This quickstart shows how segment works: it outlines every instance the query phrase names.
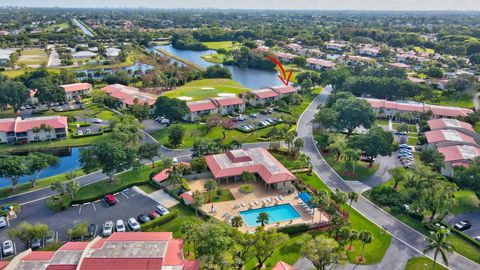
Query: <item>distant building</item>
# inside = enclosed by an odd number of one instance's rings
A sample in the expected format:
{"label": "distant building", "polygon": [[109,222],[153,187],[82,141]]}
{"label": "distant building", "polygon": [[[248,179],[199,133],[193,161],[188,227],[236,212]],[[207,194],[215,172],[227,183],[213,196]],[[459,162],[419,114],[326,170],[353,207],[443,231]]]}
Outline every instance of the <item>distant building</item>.
{"label": "distant building", "polygon": [[332,50],[343,51],[347,45],[346,43],[342,42],[331,41],[326,44],[326,49]]}
{"label": "distant building", "polygon": [[89,95],[92,89],[92,85],[88,83],[77,83],[73,84],[61,85],[61,86],[65,91],[65,98],[67,101],[71,100],[75,100],[85,95]]}
{"label": "distant building", "polygon": [[363,47],[359,49],[359,54],[364,55],[370,56],[373,57],[377,57],[379,54],[381,49],[377,47]]}
{"label": "distant building", "polygon": [[202,116],[214,114],[218,113],[218,109],[215,103],[212,99],[208,99],[204,100],[189,102],[187,104],[189,110],[189,114],[186,115],[182,118],[186,121],[194,122],[195,121],[200,117]]}
{"label": "distant building", "polygon": [[209,169],[212,173],[214,178],[218,181],[224,181],[228,183],[228,181],[236,181],[241,179],[241,174],[245,171],[255,174],[257,178],[261,179],[268,188],[272,187],[277,189],[286,191],[291,189],[293,181],[297,178],[287,169],[272,155],[265,148],[252,148],[250,149],[243,149],[231,150],[223,154],[211,155],[205,157]]}
{"label": "distant building", "polygon": [[154,108],[157,98],[157,96],[149,93],[141,92],[138,88],[132,87],[127,86],[119,84],[112,85],[108,85],[101,89],[101,90],[105,92],[116,100],[117,106],[125,108],[129,108],[135,104],[135,102],[142,104],[148,104],[151,113],[153,112]]}
{"label": "distant building", "polygon": [[402,63],[389,63],[388,65],[392,67],[404,70],[409,70],[411,68],[410,65],[409,65]]}
{"label": "distant building", "polygon": [[237,96],[232,96],[230,97],[220,97],[212,98],[213,101],[216,105],[218,109],[218,113],[222,115],[231,114],[229,113],[238,112],[243,112],[245,109],[245,101]]}
{"label": "distant building", "polygon": [[12,49],[0,49],[0,65],[5,65],[9,63],[11,54],[12,54],[16,51]]}
{"label": "distant building", "polygon": [[110,58],[114,58],[119,56],[121,51],[120,49],[116,48],[107,48],[105,53],[106,57]]}
{"label": "distant building", "polygon": [[46,269],[71,270],[125,269],[148,270],[199,270],[199,261],[195,260],[185,259],[183,255],[183,240],[179,239],[174,239],[171,232],[115,232],[107,238],[97,237],[90,242],[67,242],[56,251],[33,251],[29,249],[21,253],[8,263],[5,269]]}
{"label": "distant building", "polygon": [[275,91],[273,89],[265,88],[267,89],[262,89],[245,93],[243,95],[244,99],[248,102],[249,105],[254,106],[265,106],[266,104],[270,104],[280,99],[280,95]]}
{"label": "distant building", "polygon": [[95,58],[97,55],[98,54],[93,52],[87,51],[80,51],[72,54],[72,58],[77,59],[88,59]]}
{"label": "distant building", "polygon": [[440,147],[439,146],[438,151],[444,155],[445,159],[445,167],[440,170],[443,175],[452,176],[454,175],[454,167],[468,167],[471,161],[472,160],[480,155],[480,149],[478,146],[464,145],[454,145],[450,146]]}
{"label": "distant building", "polygon": [[[23,119],[19,117],[13,118],[0,119],[0,143],[16,144],[21,144],[36,141],[43,141],[57,139],[66,139],[68,136],[68,126],[67,117],[63,116],[45,116],[43,117],[36,117]],[[39,128],[38,132],[34,132],[36,128]],[[41,128],[45,126],[45,130]]]}
{"label": "distant building", "polygon": [[291,63],[295,57],[299,56],[289,53],[280,52],[276,52],[275,55],[279,58],[281,62],[286,63]]}
{"label": "distant building", "polygon": [[336,64],[334,62],[326,60],[313,58],[307,58],[306,60],[308,68],[318,70],[325,70],[334,69],[336,68]]}
{"label": "distant building", "polygon": [[434,130],[425,132],[425,136],[428,143],[428,147],[433,148],[448,146],[455,145],[469,145],[478,146],[475,138],[471,136],[456,130],[442,129],[444,130]]}
{"label": "distant building", "polygon": [[360,65],[369,65],[375,63],[375,59],[369,57],[361,56],[350,55],[346,57],[346,61],[349,63]]}

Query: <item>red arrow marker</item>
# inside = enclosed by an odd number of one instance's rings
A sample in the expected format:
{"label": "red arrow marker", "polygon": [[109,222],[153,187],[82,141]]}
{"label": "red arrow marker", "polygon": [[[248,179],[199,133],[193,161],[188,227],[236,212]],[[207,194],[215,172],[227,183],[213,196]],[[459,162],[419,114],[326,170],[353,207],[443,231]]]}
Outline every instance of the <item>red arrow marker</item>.
{"label": "red arrow marker", "polygon": [[281,81],[287,86],[288,86],[291,76],[293,71],[290,71],[288,75],[288,78],[287,76],[283,66],[278,60],[270,56],[266,56],[266,57],[277,65],[280,69],[282,73],[283,77],[279,75],[278,76]]}

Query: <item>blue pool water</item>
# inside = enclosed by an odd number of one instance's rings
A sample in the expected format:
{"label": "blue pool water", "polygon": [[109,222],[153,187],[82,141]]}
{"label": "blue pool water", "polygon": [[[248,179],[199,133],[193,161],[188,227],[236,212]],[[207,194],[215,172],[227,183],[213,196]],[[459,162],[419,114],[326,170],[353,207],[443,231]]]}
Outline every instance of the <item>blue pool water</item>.
{"label": "blue pool water", "polygon": [[240,214],[247,226],[250,227],[258,226],[261,224],[256,222],[259,213],[264,212],[268,213],[269,219],[269,224],[273,223],[285,221],[302,217],[294,208],[291,204],[283,204],[281,205],[271,206],[257,209],[253,209],[244,211],[240,211]]}

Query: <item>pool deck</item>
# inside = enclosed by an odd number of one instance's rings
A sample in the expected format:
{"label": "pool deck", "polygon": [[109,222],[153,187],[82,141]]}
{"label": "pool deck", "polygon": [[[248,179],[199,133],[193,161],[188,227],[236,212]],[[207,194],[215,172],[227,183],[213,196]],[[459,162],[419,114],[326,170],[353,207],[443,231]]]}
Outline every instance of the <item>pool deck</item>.
{"label": "pool deck", "polygon": [[[273,189],[269,191],[264,187],[262,183],[254,183],[255,188],[253,192],[246,195],[238,190],[243,183],[234,183],[232,184],[220,184],[218,188],[229,189],[235,198],[235,200],[215,203],[207,203],[201,207],[202,210],[219,220],[228,221],[228,219],[225,214],[227,213],[232,216],[240,216],[239,212],[251,209],[255,209],[280,204],[290,203],[301,216],[300,218],[266,225],[265,228],[282,227],[289,225],[304,223],[308,224],[329,222],[329,218],[327,214],[317,209],[315,211],[313,217],[302,205],[301,201],[295,193],[289,194],[282,194],[280,191]],[[205,192],[204,185],[206,179],[189,181],[189,185],[192,191],[197,191]],[[245,232],[250,231],[254,231],[256,227],[247,227],[244,223],[240,230]],[[282,200],[278,199],[280,195],[284,199]],[[270,198],[270,202],[265,201]],[[214,212],[212,212],[212,207],[213,206]],[[312,222],[312,217],[314,218]]]}

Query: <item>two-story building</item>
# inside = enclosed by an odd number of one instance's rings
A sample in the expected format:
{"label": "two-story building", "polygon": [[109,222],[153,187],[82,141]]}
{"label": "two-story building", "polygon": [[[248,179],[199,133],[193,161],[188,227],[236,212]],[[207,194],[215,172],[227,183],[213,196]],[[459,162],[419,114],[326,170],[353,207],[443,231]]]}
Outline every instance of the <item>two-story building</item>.
{"label": "two-story building", "polygon": [[314,58],[307,58],[306,60],[307,64],[307,68],[318,70],[325,70],[334,69],[336,68],[336,64],[334,62],[326,60]]}
{"label": "two-story building", "polygon": [[115,84],[113,85],[109,85],[101,89],[101,90],[105,92],[113,98],[114,98],[118,107],[125,108],[129,108],[135,104],[135,103],[140,104],[148,104],[151,114],[153,112],[157,98],[158,96],[144,92],[142,92],[137,88],[123,85],[119,84]]}
{"label": "two-story building", "polygon": [[13,118],[0,119],[0,143],[7,143],[12,144],[16,143],[20,144],[27,143],[34,141],[43,141],[57,139],[66,139],[68,136],[68,126],[67,117],[63,116],[46,116],[42,117],[36,117],[23,119],[19,117]]}
{"label": "two-story building", "polygon": [[66,101],[75,100],[79,99],[83,96],[89,96],[92,89],[92,85],[88,83],[75,83],[73,84],[61,85],[65,92],[65,97]]}
{"label": "two-story building", "polygon": [[237,96],[228,96],[226,97],[218,97],[212,98],[212,101],[216,104],[218,109],[218,113],[222,115],[226,115],[235,112],[244,112],[245,110],[245,101]]}
{"label": "two-story building", "polygon": [[214,114],[218,113],[218,109],[214,101],[210,99],[206,99],[204,100],[188,102],[187,101],[187,106],[189,110],[189,113],[183,117],[183,120],[192,122],[196,121],[199,117],[207,115]]}

